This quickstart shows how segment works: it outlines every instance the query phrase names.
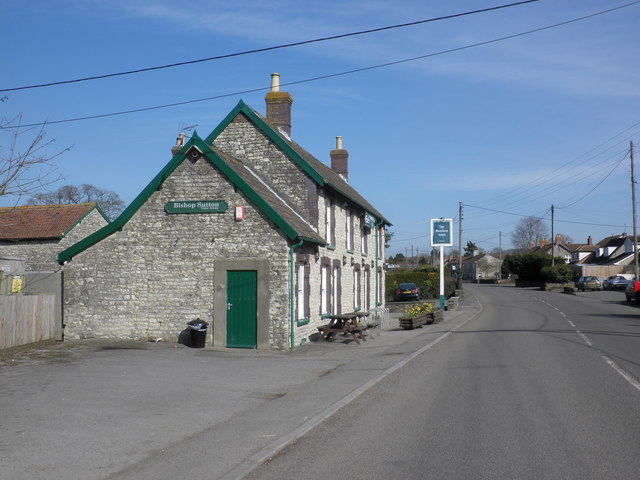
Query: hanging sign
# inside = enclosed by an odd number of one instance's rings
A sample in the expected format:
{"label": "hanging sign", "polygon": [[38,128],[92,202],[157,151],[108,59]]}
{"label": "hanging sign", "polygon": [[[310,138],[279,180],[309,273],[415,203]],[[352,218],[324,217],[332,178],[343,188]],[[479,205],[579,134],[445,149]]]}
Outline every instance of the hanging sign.
{"label": "hanging sign", "polygon": [[375,224],[375,220],[373,216],[367,212],[365,212],[364,217],[364,223],[368,228],[373,229],[373,228]]}
{"label": "hanging sign", "polygon": [[229,208],[225,200],[187,200],[183,201],[176,201],[165,203],[165,211],[170,214],[201,213],[220,213],[224,212]]}
{"label": "hanging sign", "polygon": [[441,218],[439,219],[431,219],[431,244],[433,247],[442,246],[453,246],[452,223],[452,219],[445,219]]}

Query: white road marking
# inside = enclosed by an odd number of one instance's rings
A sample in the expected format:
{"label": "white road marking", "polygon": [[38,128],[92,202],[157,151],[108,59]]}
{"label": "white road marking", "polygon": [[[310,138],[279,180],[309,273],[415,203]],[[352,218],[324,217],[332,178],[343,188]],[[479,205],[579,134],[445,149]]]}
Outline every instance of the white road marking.
{"label": "white road marking", "polygon": [[[633,387],[640,391],[640,382],[610,358],[606,355],[602,354],[601,358],[628,382]],[[557,308],[544,300],[540,300],[544,303],[552,307],[559,312],[561,316],[565,318],[571,327],[575,329],[575,333],[578,334],[589,347],[596,348],[586,334],[577,329],[576,325],[562,312]]]}

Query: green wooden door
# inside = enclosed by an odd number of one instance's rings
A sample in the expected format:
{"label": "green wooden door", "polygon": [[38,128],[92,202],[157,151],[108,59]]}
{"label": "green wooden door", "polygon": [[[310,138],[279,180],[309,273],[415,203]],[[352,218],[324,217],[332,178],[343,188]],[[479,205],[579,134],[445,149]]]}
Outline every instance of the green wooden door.
{"label": "green wooden door", "polygon": [[244,348],[257,348],[257,271],[227,271],[227,347]]}

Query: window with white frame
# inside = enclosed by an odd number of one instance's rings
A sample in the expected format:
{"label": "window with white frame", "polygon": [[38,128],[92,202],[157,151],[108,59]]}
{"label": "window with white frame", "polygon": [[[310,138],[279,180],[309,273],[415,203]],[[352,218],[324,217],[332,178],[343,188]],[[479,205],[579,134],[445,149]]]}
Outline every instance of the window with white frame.
{"label": "window with white frame", "polygon": [[335,218],[336,216],[335,212],[336,208],[335,202],[329,197],[325,197],[325,238],[328,244],[329,245],[335,247],[336,243],[336,222]]}
{"label": "window with white frame", "polygon": [[297,288],[296,290],[297,318],[300,319],[305,317],[305,302],[306,298],[305,285],[305,263],[298,263],[297,270]]}
{"label": "window with white frame", "polygon": [[321,278],[320,285],[321,289],[320,294],[321,302],[321,314],[329,313],[329,296],[330,292],[328,291],[329,271],[329,265],[321,265]]}
{"label": "window with white frame", "polygon": [[361,306],[361,283],[360,268],[354,269],[353,284],[354,309],[359,309]]}
{"label": "window with white frame", "polygon": [[370,307],[371,286],[370,283],[370,271],[368,267],[364,271],[363,277],[364,291],[364,309],[369,311]]}
{"label": "window with white frame", "polygon": [[353,231],[352,216],[350,208],[347,207],[345,211],[345,230],[346,246],[346,250],[351,251],[353,250]]}
{"label": "window with white frame", "polygon": [[339,294],[340,282],[339,283],[340,269],[338,265],[334,265],[332,269],[331,278],[331,285],[332,289],[331,300],[331,304],[333,309],[333,313],[340,313],[340,298]]}
{"label": "window with white frame", "polygon": [[361,253],[366,255],[367,253],[368,255],[368,243],[369,229],[368,227],[363,225],[361,229]]}

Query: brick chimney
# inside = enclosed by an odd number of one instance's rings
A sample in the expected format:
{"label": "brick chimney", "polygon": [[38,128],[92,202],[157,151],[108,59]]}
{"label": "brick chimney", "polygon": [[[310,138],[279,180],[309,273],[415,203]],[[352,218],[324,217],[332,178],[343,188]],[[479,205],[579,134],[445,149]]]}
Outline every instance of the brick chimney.
{"label": "brick chimney", "polygon": [[175,156],[180,150],[184,145],[185,134],[184,133],[180,133],[176,139],[176,143],[171,149],[172,156]]}
{"label": "brick chimney", "polygon": [[561,235],[560,234],[556,234],[555,243],[557,244],[562,243]]}
{"label": "brick chimney", "polygon": [[330,152],[331,164],[331,169],[338,174],[343,177],[345,181],[348,181],[348,151],[342,148],[342,137],[337,135],[336,140],[336,148]]}
{"label": "brick chimney", "polygon": [[592,237],[590,235],[587,240],[587,245],[593,245]]}
{"label": "brick chimney", "polygon": [[280,128],[289,136],[291,135],[291,114],[292,96],[286,92],[280,92],[280,75],[274,72],[271,76],[271,90],[265,95],[266,109],[266,116],[268,121],[273,125]]}
{"label": "brick chimney", "polygon": [[541,247],[549,244],[550,243],[548,239],[546,238],[540,240],[539,245]]}

